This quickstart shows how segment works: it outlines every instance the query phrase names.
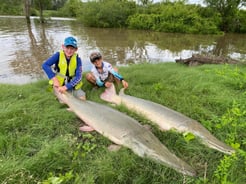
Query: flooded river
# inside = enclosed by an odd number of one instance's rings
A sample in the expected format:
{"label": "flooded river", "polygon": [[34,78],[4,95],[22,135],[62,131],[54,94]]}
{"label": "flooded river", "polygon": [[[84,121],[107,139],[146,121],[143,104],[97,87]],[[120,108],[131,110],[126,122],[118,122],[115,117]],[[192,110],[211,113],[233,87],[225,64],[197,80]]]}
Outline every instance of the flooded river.
{"label": "flooded river", "polygon": [[183,59],[191,57],[194,54],[211,54],[219,56],[228,56],[232,58],[245,61],[246,51],[246,34],[239,35],[237,34],[227,34],[223,36],[213,35],[203,35],[175,34],[154,32],[134,30],[118,29],[89,28],[82,25],[71,19],[61,18],[53,18],[49,20],[43,25],[39,24],[38,18],[31,17],[31,24],[28,25],[24,17],[10,17],[2,16],[0,19],[0,51],[1,49],[0,62],[1,66],[0,71],[0,83],[22,84],[46,77],[41,68],[42,63],[55,52],[60,50],[65,37],[72,35],[76,37],[78,41],[78,53],[82,59],[84,71],[88,71],[91,66],[89,59],[89,54],[94,50],[100,51],[103,55],[105,60],[115,65],[119,66],[133,64],[140,64],[144,62],[154,63],[163,62],[175,62],[175,59],[181,58]]}

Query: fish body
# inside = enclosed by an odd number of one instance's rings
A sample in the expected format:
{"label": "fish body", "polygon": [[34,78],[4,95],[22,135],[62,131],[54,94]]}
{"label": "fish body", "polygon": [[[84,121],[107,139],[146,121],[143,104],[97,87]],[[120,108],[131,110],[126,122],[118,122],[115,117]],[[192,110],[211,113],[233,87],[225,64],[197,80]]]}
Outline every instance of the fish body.
{"label": "fish body", "polygon": [[58,99],[66,103],[75,114],[88,125],[95,129],[98,132],[109,139],[116,144],[124,146],[132,150],[133,152],[141,157],[146,157],[173,169],[185,175],[194,176],[197,174],[192,167],[172,153],[165,147],[153,133],[145,128],[138,122],[134,119],[121,112],[114,109],[106,105],[101,104],[93,102],[88,100],[84,101],[77,99],[68,93],[62,93],[62,94],[55,90],[55,93]]}
{"label": "fish body", "polygon": [[219,151],[227,154],[231,154],[235,152],[235,150],[218,139],[214,136],[203,126],[198,122],[178,112],[164,106],[160,104],[147,100],[128,95],[124,94],[124,89],[121,89],[118,96],[116,93],[114,86],[113,86],[108,89],[106,89],[104,93],[100,94],[102,99],[118,105],[122,104],[126,106],[127,108],[132,110],[148,119],[159,127],[161,130],[166,131],[173,129],[181,133],[191,133],[198,137],[200,137],[202,142],[209,147]]}

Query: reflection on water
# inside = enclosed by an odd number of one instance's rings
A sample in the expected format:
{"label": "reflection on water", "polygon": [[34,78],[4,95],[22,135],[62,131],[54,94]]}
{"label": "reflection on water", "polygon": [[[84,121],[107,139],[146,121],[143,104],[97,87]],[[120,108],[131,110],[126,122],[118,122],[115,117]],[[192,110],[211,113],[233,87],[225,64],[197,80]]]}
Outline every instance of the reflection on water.
{"label": "reflection on water", "polygon": [[82,59],[84,71],[88,71],[91,66],[88,58],[90,53],[95,50],[102,52],[104,59],[115,65],[121,65],[136,64],[144,62],[156,63],[159,62],[173,62],[178,58],[186,58],[190,57],[195,53],[204,53],[213,54],[219,56],[229,56],[235,59],[245,60],[246,52],[246,35],[239,35],[233,34],[221,36],[207,35],[174,34],[143,31],[136,30],[116,29],[88,28],[70,19],[53,18],[44,25],[39,24],[36,18],[32,18],[29,26],[24,17],[0,17],[0,39],[1,43],[0,48],[2,52],[0,62],[1,66],[0,73],[0,83],[6,83],[23,84],[44,77],[46,77],[41,69],[41,64],[56,51],[60,50],[65,37],[73,35],[77,38],[79,47],[78,52]]}

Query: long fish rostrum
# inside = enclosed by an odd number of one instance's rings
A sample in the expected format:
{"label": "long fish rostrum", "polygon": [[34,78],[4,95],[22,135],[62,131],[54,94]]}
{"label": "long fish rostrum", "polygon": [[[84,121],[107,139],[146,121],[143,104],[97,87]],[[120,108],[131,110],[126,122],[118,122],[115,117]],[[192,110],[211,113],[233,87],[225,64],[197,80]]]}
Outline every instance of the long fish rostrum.
{"label": "long fish rostrum", "polygon": [[69,106],[72,111],[82,120],[87,124],[93,128],[98,132],[106,137],[116,144],[124,146],[132,150],[133,152],[141,157],[146,157],[166,166],[171,168],[185,175],[194,176],[197,174],[192,167],[172,153],[167,149],[151,131],[145,128],[138,122],[134,119],[121,112],[114,109],[106,105],[101,104],[90,101],[89,100],[83,101],[77,99],[68,93],[59,93],[55,88],[55,94],[58,98],[60,100]]}
{"label": "long fish rostrum", "polygon": [[171,129],[175,129],[177,131],[182,133],[187,132],[191,133],[198,137],[200,137],[202,142],[209,147],[219,151],[227,154],[231,154],[235,152],[235,150],[218,139],[214,136],[204,127],[200,123],[178,112],[168,108],[162,105],[155,103],[151,101],[139,98],[124,94],[124,89],[121,89],[118,96],[116,93],[115,87],[113,86],[108,89],[106,89],[104,93],[101,94],[101,98],[109,102],[114,103],[118,105],[123,104],[129,109],[133,110],[137,113],[142,115],[154,123],[162,130],[166,131]]}

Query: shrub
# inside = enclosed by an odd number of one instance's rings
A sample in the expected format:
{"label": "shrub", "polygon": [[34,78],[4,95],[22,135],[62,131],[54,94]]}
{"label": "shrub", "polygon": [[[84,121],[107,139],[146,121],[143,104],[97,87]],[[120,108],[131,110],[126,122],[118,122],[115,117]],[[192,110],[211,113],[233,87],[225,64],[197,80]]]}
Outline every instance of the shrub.
{"label": "shrub", "polygon": [[78,16],[80,20],[84,25],[94,27],[126,27],[126,21],[129,15],[133,14],[135,11],[136,6],[134,2],[120,1],[108,0],[104,0],[99,2],[92,1],[87,3],[83,3],[82,8],[81,8]]}

